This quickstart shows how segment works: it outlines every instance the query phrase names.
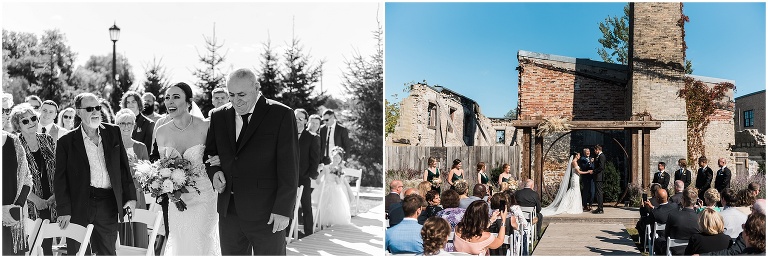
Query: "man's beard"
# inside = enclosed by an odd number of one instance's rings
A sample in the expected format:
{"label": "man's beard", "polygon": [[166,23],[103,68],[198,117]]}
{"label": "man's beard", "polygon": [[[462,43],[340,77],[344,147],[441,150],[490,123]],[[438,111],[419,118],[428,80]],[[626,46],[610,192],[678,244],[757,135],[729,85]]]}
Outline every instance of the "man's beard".
{"label": "man's beard", "polygon": [[144,105],[143,109],[141,113],[145,115],[149,115],[153,114],[154,110],[154,105]]}

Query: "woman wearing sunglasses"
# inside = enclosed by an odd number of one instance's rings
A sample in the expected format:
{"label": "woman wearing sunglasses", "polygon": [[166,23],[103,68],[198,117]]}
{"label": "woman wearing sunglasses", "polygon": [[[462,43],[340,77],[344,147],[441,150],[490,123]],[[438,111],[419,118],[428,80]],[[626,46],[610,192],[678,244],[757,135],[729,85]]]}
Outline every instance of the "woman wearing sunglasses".
{"label": "woman wearing sunglasses", "polygon": [[[30,212],[30,219],[40,218],[55,221],[57,217],[55,207],[56,206],[53,185],[53,179],[56,162],[54,148],[54,140],[50,135],[42,133],[37,133],[39,120],[33,107],[30,104],[24,103],[13,108],[11,112],[11,124],[13,125],[14,131],[19,133],[18,137],[24,149],[26,157],[33,180],[32,192],[29,194],[28,199],[34,207]],[[45,239],[42,243],[45,255],[52,255],[51,249],[52,239]]]}
{"label": "woman wearing sunglasses", "polygon": [[72,108],[66,108],[59,113],[57,121],[58,121],[58,126],[59,126],[68,130],[69,131],[73,130],[74,126],[75,110]]}

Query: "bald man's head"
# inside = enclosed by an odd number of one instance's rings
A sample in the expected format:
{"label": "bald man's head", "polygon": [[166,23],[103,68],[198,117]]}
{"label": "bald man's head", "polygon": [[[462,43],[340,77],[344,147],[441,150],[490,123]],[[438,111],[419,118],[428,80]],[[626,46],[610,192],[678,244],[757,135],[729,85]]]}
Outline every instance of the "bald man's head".
{"label": "bald man's head", "polygon": [[664,203],[668,202],[668,194],[666,190],[662,188],[659,188],[656,192],[656,197],[659,203]]}
{"label": "bald man's head", "polygon": [[525,182],[525,188],[532,188],[534,187],[534,183],[533,179],[526,179]]}
{"label": "bald man's head", "polygon": [[755,213],[760,213],[764,215],[765,215],[765,199],[757,199],[753,205],[752,208],[752,212]]}
{"label": "bald man's head", "polygon": [[409,188],[404,191],[404,197],[410,195],[414,194],[418,194],[419,193],[417,189],[415,188]]}

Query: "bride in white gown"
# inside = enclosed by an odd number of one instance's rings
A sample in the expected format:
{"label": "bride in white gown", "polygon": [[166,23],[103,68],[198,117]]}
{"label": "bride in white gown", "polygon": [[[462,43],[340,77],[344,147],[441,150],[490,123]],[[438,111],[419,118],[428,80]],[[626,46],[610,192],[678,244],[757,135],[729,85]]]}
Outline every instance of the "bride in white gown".
{"label": "bride in white gown", "polygon": [[[168,212],[169,235],[167,240],[165,256],[182,256],[221,255],[218,224],[217,201],[217,195],[207,174],[203,162],[204,145],[209,125],[209,121],[202,119],[202,114],[196,106],[191,101],[192,92],[188,85],[180,83],[169,88],[166,93],[165,104],[172,120],[158,128],[156,134],[159,154],[164,157],[180,156],[192,163],[194,172],[199,176],[193,179],[200,194],[194,189],[188,189],[189,193],[182,194],[181,199],[185,202],[187,210],[179,211],[174,203],[169,203]],[[190,115],[190,110],[194,113]]]}
{"label": "bride in white gown", "polygon": [[572,214],[578,214],[583,212],[582,206],[582,200],[579,179],[579,175],[584,174],[591,174],[592,170],[586,171],[580,171],[577,162],[580,157],[580,152],[573,152],[569,161],[567,169],[559,188],[556,196],[549,206],[542,208],[541,213],[544,216],[550,216],[563,213]]}

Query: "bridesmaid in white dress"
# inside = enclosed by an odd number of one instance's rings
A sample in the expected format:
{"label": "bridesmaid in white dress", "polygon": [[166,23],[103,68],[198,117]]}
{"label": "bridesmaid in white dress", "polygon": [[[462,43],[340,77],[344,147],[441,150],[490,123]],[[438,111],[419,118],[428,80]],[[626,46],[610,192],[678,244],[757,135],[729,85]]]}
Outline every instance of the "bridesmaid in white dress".
{"label": "bridesmaid in white dress", "polygon": [[591,174],[593,170],[585,171],[580,171],[577,162],[580,157],[580,152],[573,152],[567,169],[555,198],[551,204],[540,211],[543,216],[550,216],[563,213],[572,214],[578,214],[583,212],[581,204],[582,200],[579,181],[579,175],[584,174]]}

